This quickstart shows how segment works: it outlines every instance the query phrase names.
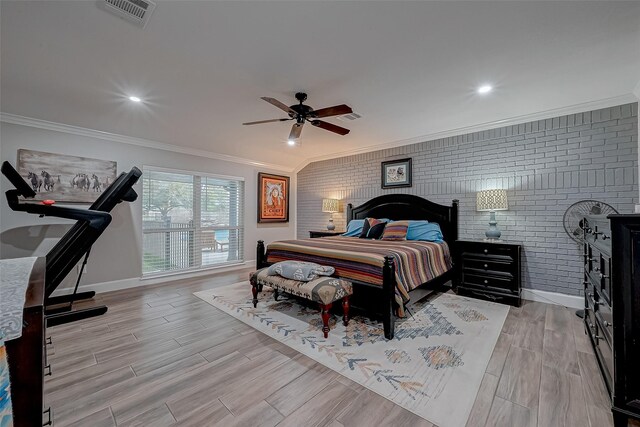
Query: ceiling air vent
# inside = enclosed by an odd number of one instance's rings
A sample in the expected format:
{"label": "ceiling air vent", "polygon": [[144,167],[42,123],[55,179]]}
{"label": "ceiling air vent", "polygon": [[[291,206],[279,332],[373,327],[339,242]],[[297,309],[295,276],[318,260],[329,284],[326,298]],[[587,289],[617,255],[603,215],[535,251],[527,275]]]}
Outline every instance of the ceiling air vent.
{"label": "ceiling air vent", "polygon": [[363,116],[358,113],[354,112],[351,113],[335,117],[338,119],[346,122],[353,121],[362,117]]}
{"label": "ceiling air vent", "polygon": [[103,9],[132,23],[142,28],[146,26],[150,16],[157,4],[148,0],[98,0],[98,6]]}

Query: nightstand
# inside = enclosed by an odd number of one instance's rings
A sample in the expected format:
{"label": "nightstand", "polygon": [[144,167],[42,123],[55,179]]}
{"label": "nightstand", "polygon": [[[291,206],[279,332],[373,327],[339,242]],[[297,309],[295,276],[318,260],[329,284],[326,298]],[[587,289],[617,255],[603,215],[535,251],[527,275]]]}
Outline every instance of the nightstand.
{"label": "nightstand", "polygon": [[456,271],[456,289],[457,293],[503,303],[520,306],[521,302],[521,245],[512,243],[485,241],[458,240],[455,245],[454,260]]}
{"label": "nightstand", "polygon": [[315,238],[331,236],[336,236],[345,233],[345,231],[337,231],[333,230],[331,231],[327,230],[323,230],[325,231],[309,231],[309,234],[310,238]]}

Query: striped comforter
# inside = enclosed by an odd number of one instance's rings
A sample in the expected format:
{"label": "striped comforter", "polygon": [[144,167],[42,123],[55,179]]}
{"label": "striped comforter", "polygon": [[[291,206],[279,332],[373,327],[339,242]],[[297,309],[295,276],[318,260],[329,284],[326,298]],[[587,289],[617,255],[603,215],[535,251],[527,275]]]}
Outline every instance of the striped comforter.
{"label": "striped comforter", "polygon": [[409,301],[409,291],[447,272],[452,266],[450,252],[447,244],[422,241],[388,241],[361,239],[350,237],[335,236],[321,238],[279,241],[269,244],[267,250],[267,261],[271,263],[292,259],[313,262],[334,267],[338,277],[377,285],[383,284],[382,269],[385,256],[390,255],[394,258],[397,288],[396,299],[399,304],[398,315],[403,316],[403,304]]}

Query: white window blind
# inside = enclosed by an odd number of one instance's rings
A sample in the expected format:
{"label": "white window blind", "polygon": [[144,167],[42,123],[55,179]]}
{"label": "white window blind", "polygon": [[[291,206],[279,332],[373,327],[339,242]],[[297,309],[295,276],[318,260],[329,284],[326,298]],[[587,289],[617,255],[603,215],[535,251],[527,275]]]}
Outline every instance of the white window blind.
{"label": "white window blind", "polygon": [[244,180],[237,178],[221,177],[178,171],[170,171],[146,168],[143,174],[143,275],[159,274],[187,270],[193,270],[243,261],[244,249]]}

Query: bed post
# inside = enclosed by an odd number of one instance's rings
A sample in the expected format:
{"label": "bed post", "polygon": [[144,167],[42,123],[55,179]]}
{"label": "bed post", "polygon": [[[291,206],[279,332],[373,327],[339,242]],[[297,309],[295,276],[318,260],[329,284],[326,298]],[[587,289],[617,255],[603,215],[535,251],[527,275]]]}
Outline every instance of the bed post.
{"label": "bed post", "polygon": [[394,326],[395,320],[394,307],[396,282],[395,273],[395,267],[393,261],[393,257],[389,256],[384,256],[383,275],[383,323],[385,339],[392,340],[394,336]]}
{"label": "bed post", "polygon": [[256,269],[258,270],[264,267],[265,261],[265,250],[264,241],[262,240],[258,240],[257,244],[256,255]]}
{"label": "bed post", "polygon": [[452,206],[450,211],[450,215],[449,222],[452,226],[453,232],[451,238],[451,243],[454,243],[458,238],[458,214],[459,200],[455,198],[452,202]]}

